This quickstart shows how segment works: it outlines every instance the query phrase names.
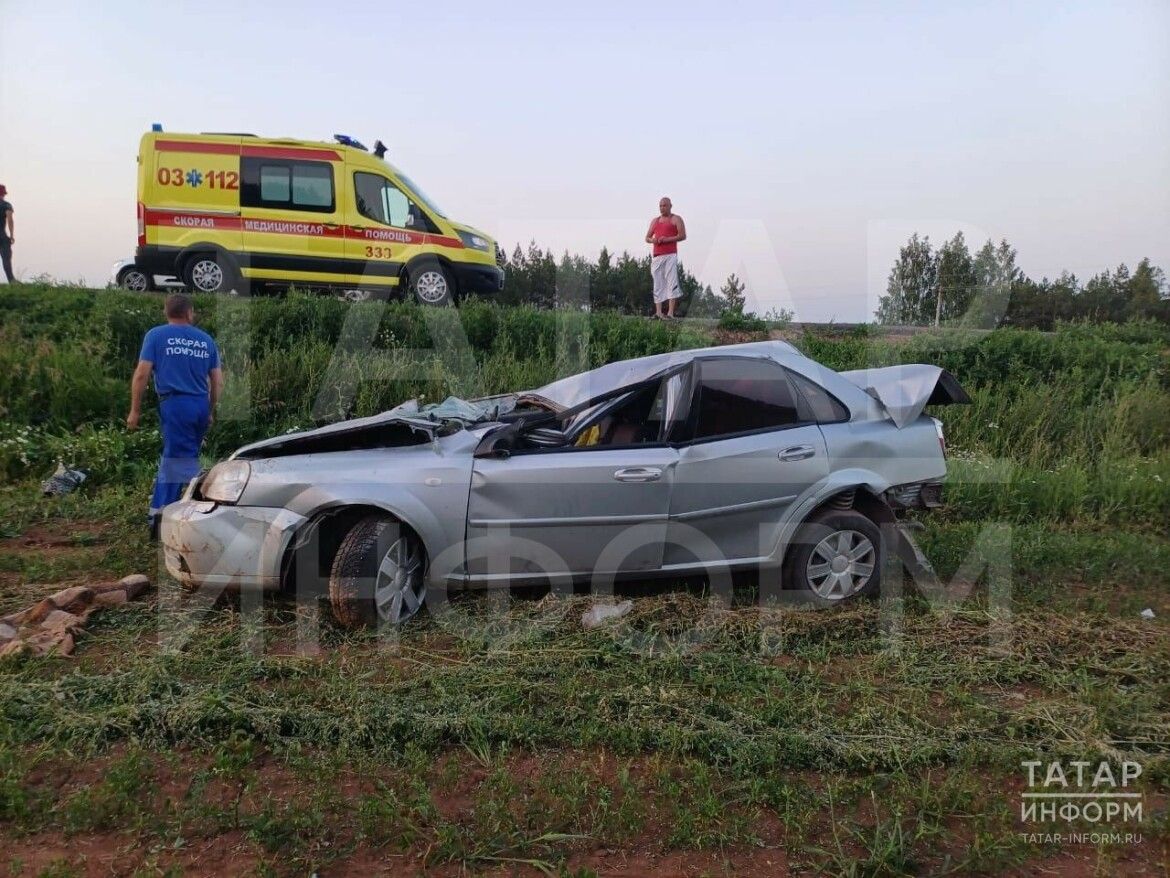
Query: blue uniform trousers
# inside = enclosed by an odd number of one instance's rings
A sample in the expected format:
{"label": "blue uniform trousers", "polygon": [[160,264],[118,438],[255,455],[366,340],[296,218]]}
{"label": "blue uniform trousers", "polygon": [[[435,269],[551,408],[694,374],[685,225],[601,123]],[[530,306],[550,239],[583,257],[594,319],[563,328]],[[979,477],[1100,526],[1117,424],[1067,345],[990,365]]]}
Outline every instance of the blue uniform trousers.
{"label": "blue uniform trousers", "polygon": [[150,513],[152,518],[160,513],[164,506],[179,499],[186,485],[199,471],[199,451],[210,422],[210,403],[207,395],[172,394],[160,400],[160,415],[163,450],[151,500]]}

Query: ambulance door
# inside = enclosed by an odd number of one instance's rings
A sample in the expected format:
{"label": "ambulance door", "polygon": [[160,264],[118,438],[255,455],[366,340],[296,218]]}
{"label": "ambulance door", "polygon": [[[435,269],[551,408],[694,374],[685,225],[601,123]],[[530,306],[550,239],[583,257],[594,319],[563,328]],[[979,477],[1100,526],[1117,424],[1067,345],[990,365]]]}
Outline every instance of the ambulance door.
{"label": "ambulance door", "polygon": [[291,150],[245,148],[241,161],[241,198],[243,245],[246,252],[245,274],[256,280],[308,286],[346,283],[345,245],[338,177],[342,163],[325,159],[302,158]]}
{"label": "ambulance door", "polygon": [[351,169],[353,204],[347,223],[346,250],[349,263],[358,271],[358,282],[362,287],[383,288],[396,286],[399,272],[412,258],[425,250],[427,245],[428,220],[419,206],[386,175],[362,169]]}
{"label": "ambulance door", "polygon": [[[209,245],[222,248],[234,254],[240,250],[240,232],[238,180],[239,140],[229,138],[200,138],[191,140],[177,134],[173,137],[159,137],[154,140],[153,165],[146,171],[151,175],[143,194],[143,233],[160,254],[173,259],[188,248]],[[177,274],[181,267],[176,265],[173,270]]]}

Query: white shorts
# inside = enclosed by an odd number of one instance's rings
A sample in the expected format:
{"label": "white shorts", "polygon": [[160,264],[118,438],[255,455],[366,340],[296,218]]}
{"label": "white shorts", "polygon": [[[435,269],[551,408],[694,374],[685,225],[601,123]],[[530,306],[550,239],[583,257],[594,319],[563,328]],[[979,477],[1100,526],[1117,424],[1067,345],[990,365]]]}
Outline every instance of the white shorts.
{"label": "white shorts", "polygon": [[652,257],[651,268],[653,283],[653,296],[655,303],[661,303],[670,299],[681,298],[681,292],[679,282],[677,252],[657,255]]}

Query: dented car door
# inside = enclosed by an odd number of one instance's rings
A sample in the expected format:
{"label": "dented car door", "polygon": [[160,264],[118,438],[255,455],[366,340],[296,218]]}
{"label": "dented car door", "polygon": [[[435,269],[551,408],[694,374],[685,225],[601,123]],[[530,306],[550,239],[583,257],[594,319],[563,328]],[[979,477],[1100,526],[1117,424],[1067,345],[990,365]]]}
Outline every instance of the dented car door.
{"label": "dented car door", "polygon": [[504,457],[477,457],[473,466],[468,515],[468,573],[473,577],[539,575],[557,572],[575,575],[655,571],[661,566],[678,451],[666,443],[674,402],[680,397],[682,385],[677,376],[646,384],[568,420],[562,446],[523,451]]}
{"label": "dented car door", "polygon": [[793,501],[829,473],[826,446],[819,426],[809,418],[783,367],[767,359],[713,358],[700,360],[690,422],[690,440],[681,450],[670,511],[671,525],[665,564],[692,564],[696,558],[709,563],[740,562],[766,555],[774,545],[775,535]]}
{"label": "dented car door", "polygon": [[558,448],[503,457],[474,460],[468,514],[468,573],[475,578],[501,575],[584,574],[656,570],[661,564],[677,452],[670,447]]}

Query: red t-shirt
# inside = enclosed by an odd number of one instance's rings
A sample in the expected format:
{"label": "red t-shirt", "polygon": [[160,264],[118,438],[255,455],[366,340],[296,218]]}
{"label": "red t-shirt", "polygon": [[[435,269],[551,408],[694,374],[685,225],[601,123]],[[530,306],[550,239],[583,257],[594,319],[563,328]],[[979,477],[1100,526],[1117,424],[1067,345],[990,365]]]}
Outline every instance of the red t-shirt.
{"label": "red t-shirt", "polygon": [[[672,218],[659,216],[653,223],[651,229],[651,237],[672,236],[678,234],[678,230]],[[652,254],[655,256],[670,253],[677,253],[677,241],[663,244],[653,243]]]}

